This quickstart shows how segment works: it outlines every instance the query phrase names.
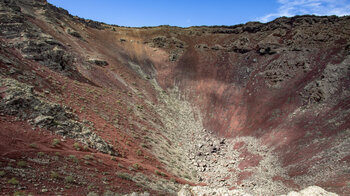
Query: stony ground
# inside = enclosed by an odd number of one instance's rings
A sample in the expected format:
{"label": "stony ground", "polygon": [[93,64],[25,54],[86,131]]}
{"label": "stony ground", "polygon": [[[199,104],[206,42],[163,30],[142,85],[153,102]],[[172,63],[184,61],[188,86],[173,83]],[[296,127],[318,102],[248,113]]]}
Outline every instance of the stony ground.
{"label": "stony ground", "polygon": [[[216,189],[205,187],[187,187],[185,186],[178,194],[178,196],[193,196],[191,195],[202,196],[214,195],[221,196],[254,196],[241,190],[229,190],[225,188],[216,188]],[[325,190],[319,187],[315,186],[310,186],[298,192],[292,191],[287,194],[279,195],[281,196],[337,196],[337,194],[325,191]],[[269,195],[278,195],[273,193]],[[264,194],[258,194],[261,195],[266,195]]]}
{"label": "stony ground", "polygon": [[[162,132],[169,141],[156,138],[153,142],[157,143],[151,149],[166,167],[171,172],[186,179],[199,184],[203,186],[186,186],[177,194],[186,196],[190,193],[197,195],[278,195],[287,194],[291,196],[296,193],[290,191],[295,190],[298,186],[294,184],[292,180],[288,178],[287,172],[282,166],[272,148],[269,148],[260,141],[253,137],[247,137],[227,138],[217,135],[213,132],[205,129],[201,126],[201,116],[190,103],[179,97],[176,88],[169,95],[159,92],[160,99],[162,104],[157,105],[157,112],[163,117],[162,121],[167,129]],[[313,194],[316,196],[328,193],[319,187],[313,188],[311,187],[300,192],[300,195],[306,194]],[[160,89],[155,80],[153,84],[156,89]],[[292,183],[283,183],[288,181]]]}

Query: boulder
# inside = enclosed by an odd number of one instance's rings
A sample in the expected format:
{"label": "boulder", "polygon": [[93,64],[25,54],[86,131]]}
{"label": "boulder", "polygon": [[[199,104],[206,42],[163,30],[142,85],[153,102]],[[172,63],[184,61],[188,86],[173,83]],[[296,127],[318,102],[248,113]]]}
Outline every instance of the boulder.
{"label": "boulder", "polygon": [[97,59],[91,58],[93,59],[89,59],[88,62],[92,64],[94,64],[98,66],[107,66],[108,64],[108,62],[103,60]]}

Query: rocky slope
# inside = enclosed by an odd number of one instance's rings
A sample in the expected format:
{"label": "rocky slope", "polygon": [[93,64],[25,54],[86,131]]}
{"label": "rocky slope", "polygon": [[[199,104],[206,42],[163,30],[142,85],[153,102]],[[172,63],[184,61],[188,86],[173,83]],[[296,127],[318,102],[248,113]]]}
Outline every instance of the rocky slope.
{"label": "rocky slope", "polygon": [[304,190],[300,194],[335,192],[340,195],[350,195],[350,88],[350,17],[334,17],[299,16],[291,18],[279,18],[267,24],[252,22],[243,25],[181,28],[168,26],[137,28],[120,27],[83,19],[71,15],[66,11],[48,4],[45,0],[1,0],[0,5],[0,110],[1,114],[0,125],[0,192],[7,194],[19,192],[48,195],[110,195],[114,194],[159,195],[192,194],[213,194],[280,195],[317,185]]}

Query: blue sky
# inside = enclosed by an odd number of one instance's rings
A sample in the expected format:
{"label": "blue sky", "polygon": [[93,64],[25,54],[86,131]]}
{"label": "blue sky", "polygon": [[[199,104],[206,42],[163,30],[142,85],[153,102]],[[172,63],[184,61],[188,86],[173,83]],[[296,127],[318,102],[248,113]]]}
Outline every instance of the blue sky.
{"label": "blue sky", "polygon": [[48,0],[50,3],[68,10],[72,15],[116,25],[137,27],[146,26],[168,25],[186,27],[190,26],[211,25],[232,25],[244,23],[252,21],[268,22],[280,16],[290,16],[306,14],[325,15],[336,15],[341,16],[346,15],[350,15],[350,0],[242,0],[147,0]]}

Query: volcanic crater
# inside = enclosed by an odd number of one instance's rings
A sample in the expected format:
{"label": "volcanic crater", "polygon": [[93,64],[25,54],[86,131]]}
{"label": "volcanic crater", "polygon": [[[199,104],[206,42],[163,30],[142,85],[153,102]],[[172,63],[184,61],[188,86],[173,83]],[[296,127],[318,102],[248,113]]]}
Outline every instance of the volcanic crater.
{"label": "volcanic crater", "polygon": [[1,0],[0,7],[0,190],[1,195],[155,195],[350,195],[350,17],[322,16],[310,15],[278,18],[268,23],[251,22],[233,26],[198,26],[185,28],[166,26],[134,28],[117,26],[80,18],[52,5],[45,0]]}

